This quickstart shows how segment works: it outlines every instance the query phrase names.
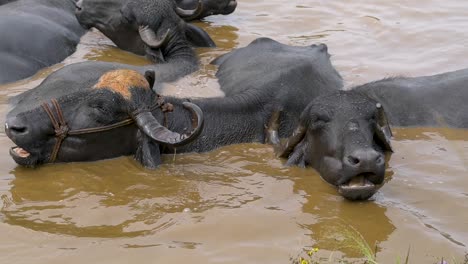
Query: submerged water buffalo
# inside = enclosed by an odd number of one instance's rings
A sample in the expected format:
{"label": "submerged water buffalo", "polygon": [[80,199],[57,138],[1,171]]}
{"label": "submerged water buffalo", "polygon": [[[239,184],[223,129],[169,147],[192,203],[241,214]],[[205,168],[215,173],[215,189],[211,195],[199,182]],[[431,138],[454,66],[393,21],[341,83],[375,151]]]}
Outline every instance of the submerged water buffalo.
{"label": "submerged water buffalo", "polygon": [[[111,5],[117,1],[101,0],[85,0],[80,3],[77,13],[80,21],[91,19],[95,21],[94,15],[88,16],[92,13],[103,19],[109,19],[106,24],[101,27],[101,22],[94,25],[105,32],[104,28],[111,28],[114,35],[120,38],[116,41],[131,51],[144,54],[151,60],[159,63],[151,67],[155,73],[155,83],[160,84],[166,82],[171,82],[198,69],[198,59],[186,34],[190,34],[191,38],[206,41],[211,41],[209,35],[200,28],[189,26],[176,14],[174,0],[143,0],[127,1],[123,7],[119,4]],[[129,68],[144,72],[141,67],[134,67],[122,64],[102,63],[85,64],[77,67],[84,72],[90,72],[90,80],[98,78],[107,71],[120,68]],[[109,15],[113,9],[119,14],[116,19],[105,16]]]}
{"label": "submerged water buffalo", "polygon": [[[148,47],[153,46],[144,39],[150,36],[158,40],[153,42],[154,45],[161,45],[162,41],[171,40],[173,44],[179,41],[184,43],[188,41],[191,45],[201,47],[214,47],[215,44],[209,35],[202,29],[194,25],[186,23],[182,20],[180,16],[189,16],[200,12],[201,7],[200,5],[194,10],[185,10],[178,8],[173,0],[81,0],[76,3],[76,8],[75,12],[78,20],[84,27],[88,28],[95,27],[115,43],[121,49],[141,55],[146,55],[153,60],[161,60],[162,56],[154,57],[154,54],[148,53]],[[143,25],[153,32],[146,32],[143,36],[140,28]]]}
{"label": "submerged water buffalo", "polygon": [[[195,15],[185,17],[186,21],[198,19],[201,19],[208,16],[215,15],[219,14],[226,15],[230,14],[234,12],[237,6],[237,0],[202,0],[203,9]],[[194,9],[198,5],[198,1],[194,0],[175,0],[178,6],[184,9]]]}
{"label": "submerged water buffalo", "polygon": [[28,77],[32,75],[42,68],[52,65],[61,61],[74,52],[80,38],[85,32],[76,19],[74,15],[74,2],[71,0],[19,0],[1,6],[0,11],[0,34],[2,38],[0,42],[0,84],[14,81]]}
{"label": "submerged water buffalo", "polygon": [[[326,46],[322,44],[303,47],[296,47],[284,45],[270,39],[261,38],[242,48],[221,57],[215,62],[219,65],[217,76],[222,87],[226,93],[226,97],[193,100],[167,97],[163,103],[150,88],[156,69],[146,71],[147,82],[142,78],[143,68],[134,67],[120,70],[126,66],[108,63],[82,63],[67,66],[52,74],[37,87],[18,96],[12,110],[7,114],[6,133],[18,145],[9,152],[18,164],[31,165],[52,162],[88,161],[133,154],[144,166],[152,168],[160,165],[160,153],[172,153],[176,147],[178,152],[197,152],[208,151],[224,145],[246,142],[272,142],[283,156],[289,156],[288,164],[310,165],[317,169],[326,181],[339,187],[342,195],[350,199],[365,199],[371,196],[383,181],[385,166],[384,153],[389,150],[389,130],[384,113],[374,100],[360,93],[340,91],[342,79],[331,64]],[[285,145],[279,143],[279,138],[292,135]]]}

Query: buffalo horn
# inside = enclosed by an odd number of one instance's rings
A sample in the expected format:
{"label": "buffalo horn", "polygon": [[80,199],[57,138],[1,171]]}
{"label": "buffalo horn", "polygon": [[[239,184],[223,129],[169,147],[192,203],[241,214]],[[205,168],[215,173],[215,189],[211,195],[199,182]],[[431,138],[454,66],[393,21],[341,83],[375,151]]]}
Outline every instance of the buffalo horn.
{"label": "buffalo horn", "polygon": [[169,28],[163,36],[161,40],[158,40],[156,34],[152,29],[147,26],[140,26],[139,29],[139,34],[143,42],[150,47],[155,49],[159,49],[160,48],[168,42],[170,29]]}
{"label": "buffalo horn", "polygon": [[301,141],[304,138],[307,128],[305,127],[301,124],[299,124],[297,128],[296,128],[291,136],[282,144],[281,143],[281,148],[275,148],[276,154],[278,157],[287,158],[294,149]]}
{"label": "buffalo horn", "polygon": [[76,8],[80,10],[81,10],[82,6],[82,4],[83,0],[72,0],[72,1],[75,5]]}
{"label": "buffalo horn", "polygon": [[189,19],[193,19],[197,17],[202,13],[203,9],[203,5],[201,0],[199,0],[198,3],[197,7],[193,10],[189,10],[183,9],[177,6],[176,8],[176,12],[181,18],[191,20]]}
{"label": "buffalo horn", "polygon": [[267,141],[273,145],[275,152],[278,157],[287,158],[294,149],[301,141],[304,137],[307,130],[305,126],[300,123],[291,136],[282,144],[278,135],[279,121],[280,111],[275,111],[272,115],[268,124],[267,129]]}
{"label": "buffalo horn", "polygon": [[192,103],[188,102],[184,102],[182,105],[192,113],[192,126],[193,130],[187,134],[180,134],[176,132],[171,131],[165,127],[160,124],[152,114],[151,112],[142,112],[134,116],[134,119],[137,125],[143,133],[158,143],[174,147],[182,146],[187,144],[197,138],[201,131],[203,126],[203,113],[201,109],[196,105]]}
{"label": "buffalo horn", "polygon": [[267,126],[266,127],[266,142],[275,146],[280,144],[280,141],[278,133],[279,126],[279,122],[278,122],[280,114],[280,111],[274,111]]}
{"label": "buffalo horn", "polygon": [[385,149],[393,152],[391,145],[391,141],[392,133],[388,120],[384,111],[383,106],[379,103],[376,104],[377,112],[377,116],[376,133],[379,139],[384,145]]}

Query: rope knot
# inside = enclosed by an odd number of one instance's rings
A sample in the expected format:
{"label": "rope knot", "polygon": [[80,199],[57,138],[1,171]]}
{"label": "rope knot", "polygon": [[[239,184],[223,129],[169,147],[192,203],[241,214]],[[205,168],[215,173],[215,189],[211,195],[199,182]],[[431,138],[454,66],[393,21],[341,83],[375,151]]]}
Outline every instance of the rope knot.
{"label": "rope knot", "polygon": [[67,137],[69,130],[70,130],[68,126],[63,124],[61,125],[60,125],[58,129],[55,129],[56,137],[57,137],[61,139],[65,139],[63,138]]}
{"label": "rope knot", "polygon": [[170,103],[163,103],[165,104],[161,105],[160,109],[161,107],[161,109],[164,113],[168,112],[172,112],[174,110],[174,106]]}

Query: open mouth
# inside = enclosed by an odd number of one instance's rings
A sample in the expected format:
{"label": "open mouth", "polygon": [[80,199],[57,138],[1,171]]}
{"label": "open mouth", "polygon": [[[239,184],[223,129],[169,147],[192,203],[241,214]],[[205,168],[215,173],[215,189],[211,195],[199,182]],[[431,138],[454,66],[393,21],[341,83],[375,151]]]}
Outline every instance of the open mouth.
{"label": "open mouth", "polygon": [[9,154],[10,152],[10,156],[14,159],[14,161],[20,165],[31,167],[33,167],[37,162],[37,158],[29,152],[26,150],[20,147],[16,146],[11,148]]}
{"label": "open mouth", "polygon": [[338,190],[341,195],[348,199],[353,200],[365,200],[371,197],[377,190],[378,186],[367,179],[371,177],[376,175],[373,173],[361,173],[351,179],[347,182],[338,186]]}

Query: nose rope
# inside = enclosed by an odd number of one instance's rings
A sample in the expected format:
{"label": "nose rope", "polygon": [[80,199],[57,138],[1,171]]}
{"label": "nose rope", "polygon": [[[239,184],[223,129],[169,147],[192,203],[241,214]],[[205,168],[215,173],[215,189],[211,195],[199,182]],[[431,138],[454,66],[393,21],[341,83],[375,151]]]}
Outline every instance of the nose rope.
{"label": "nose rope", "polygon": [[52,123],[55,132],[56,142],[53,149],[50,157],[49,162],[53,163],[56,159],[58,152],[65,137],[68,135],[69,129],[63,116],[63,113],[56,99],[51,100],[53,108],[55,108],[56,116],[54,114],[51,109],[47,103],[43,103],[42,106],[45,111],[49,117]]}
{"label": "nose rope", "polygon": [[[56,160],[63,141],[67,136],[72,135],[79,135],[88,134],[107,131],[132,124],[134,121],[131,117],[118,122],[112,124],[99,127],[87,128],[81,129],[71,130],[67,124],[63,115],[63,112],[57,100],[55,99],[51,99],[52,109],[47,102],[42,103],[42,107],[47,114],[53,126],[55,134],[56,142],[50,156],[49,161],[50,163],[54,163]],[[164,126],[168,127],[167,126],[168,120],[167,116],[167,112],[172,112],[173,108],[172,104],[166,103],[162,97],[158,95],[156,103],[153,107],[149,108],[149,112],[159,108],[163,111],[164,115]]]}

